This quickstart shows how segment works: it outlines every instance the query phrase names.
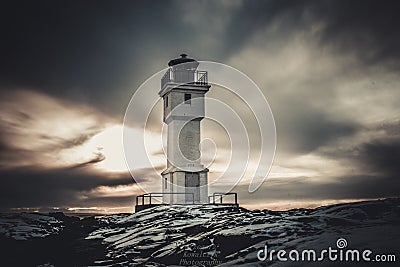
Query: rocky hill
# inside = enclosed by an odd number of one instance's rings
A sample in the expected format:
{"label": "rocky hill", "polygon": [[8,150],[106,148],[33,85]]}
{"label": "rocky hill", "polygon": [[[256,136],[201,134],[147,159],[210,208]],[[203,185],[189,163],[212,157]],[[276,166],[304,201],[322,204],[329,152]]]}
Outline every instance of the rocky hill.
{"label": "rocky hill", "polygon": [[[149,209],[133,214],[119,214],[94,217],[79,218],[58,213],[50,214],[24,213],[0,214],[0,244],[2,248],[2,260],[5,266],[135,266],[139,265],[156,266],[176,265],[181,266],[235,266],[239,265],[256,266],[302,266],[307,265],[324,266],[353,265],[356,261],[337,260],[333,263],[327,256],[318,261],[321,251],[330,247],[338,250],[342,249],[346,254],[346,249],[371,250],[370,262],[363,261],[361,265],[373,266],[377,264],[375,255],[384,255],[386,260],[392,255],[389,262],[384,262],[386,266],[396,265],[400,259],[399,247],[400,243],[400,199],[388,199],[382,200],[343,204],[321,207],[313,210],[301,209],[279,212],[264,210],[251,211],[219,206],[161,206]],[[301,259],[301,253],[305,250],[315,250],[317,263],[312,259]],[[286,250],[286,261],[280,260],[275,253],[269,258],[272,250]],[[300,252],[300,258],[293,260],[287,256],[292,249]],[[262,259],[267,249],[268,257]]]}

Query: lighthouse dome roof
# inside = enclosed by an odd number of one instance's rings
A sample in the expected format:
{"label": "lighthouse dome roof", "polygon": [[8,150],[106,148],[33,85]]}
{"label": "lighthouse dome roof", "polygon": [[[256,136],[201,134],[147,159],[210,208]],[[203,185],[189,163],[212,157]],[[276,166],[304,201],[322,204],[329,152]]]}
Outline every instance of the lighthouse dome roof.
{"label": "lighthouse dome roof", "polygon": [[172,67],[173,66],[184,63],[194,62],[196,64],[196,68],[198,66],[198,62],[196,60],[187,57],[188,55],[183,53],[179,55],[182,57],[174,59],[173,59],[169,61],[168,66]]}

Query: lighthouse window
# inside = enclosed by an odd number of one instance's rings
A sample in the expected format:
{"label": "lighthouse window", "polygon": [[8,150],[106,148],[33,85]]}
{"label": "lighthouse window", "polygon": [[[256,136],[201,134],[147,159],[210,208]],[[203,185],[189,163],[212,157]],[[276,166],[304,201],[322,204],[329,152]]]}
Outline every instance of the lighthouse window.
{"label": "lighthouse window", "polygon": [[168,96],[166,96],[165,99],[165,106],[167,109],[168,105]]}
{"label": "lighthouse window", "polygon": [[191,94],[185,94],[184,97],[185,103],[187,104],[191,104]]}
{"label": "lighthouse window", "polygon": [[167,185],[168,181],[167,183],[167,178],[164,178],[164,188],[167,189]]}

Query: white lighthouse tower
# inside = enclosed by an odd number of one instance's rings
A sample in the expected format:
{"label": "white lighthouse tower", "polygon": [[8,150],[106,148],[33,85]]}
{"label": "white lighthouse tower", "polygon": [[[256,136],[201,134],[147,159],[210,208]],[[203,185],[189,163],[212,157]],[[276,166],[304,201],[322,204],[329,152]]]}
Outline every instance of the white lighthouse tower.
{"label": "white lighthouse tower", "polygon": [[199,143],[200,145],[200,123],[204,116],[205,112],[204,97],[210,87],[207,81],[207,72],[197,70],[200,63],[193,59],[188,58],[186,54],[181,54],[179,58],[171,60],[168,64],[169,68],[161,80],[161,89],[159,94],[163,99],[163,120],[167,127],[167,168],[161,173],[162,177],[162,182],[163,202],[171,204],[193,204],[191,203],[203,204],[208,203],[208,169],[201,165]]}

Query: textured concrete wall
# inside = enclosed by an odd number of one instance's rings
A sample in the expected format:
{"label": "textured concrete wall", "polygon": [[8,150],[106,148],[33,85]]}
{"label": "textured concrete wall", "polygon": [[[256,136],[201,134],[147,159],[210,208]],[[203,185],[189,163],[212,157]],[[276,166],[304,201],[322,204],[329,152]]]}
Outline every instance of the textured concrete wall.
{"label": "textured concrete wall", "polygon": [[193,121],[173,120],[168,124],[167,149],[168,167],[172,166],[171,165],[182,169],[193,168],[198,171],[202,170],[203,168],[200,161],[200,150],[199,146],[200,142],[200,121]]}
{"label": "textured concrete wall", "polygon": [[[183,204],[192,203],[191,196],[187,200],[185,193],[193,193],[194,188],[188,188],[184,185],[186,185],[186,172],[180,171],[174,171],[176,172],[165,173],[163,176],[163,187],[162,192],[167,193],[181,193],[179,194],[174,194],[170,195],[166,194],[163,197],[163,202],[171,204]],[[199,187],[198,187],[200,199],[194,203],[208,203],[208,175],[207,171],[202,171],[204,172],[199,172]],[[167,178],[167,188],[165,188],[165,178]]]}
{"label": "textured concrete wall", "polygon": [[200,203],[208,203],[208,172],[201,172],[200,175]]}
{"label": "textured concrete wall", "polygon": [[[208,203],[208,187],[207,172],[204,172],[204,167],[200,161],[200,151],[199,147],[200,139],[200,120],[204,117],[205,111],[204,100],[203,96],[208,91],[209,86],[186,85],[162,90],[159,95],[164,97],[164,122],[167,124],[167,156],[168,160],[167,167],[168,171],[163,174],[163,179],[167,177],[168,183],[166,189],[164,179],[163,182],[163,192],[185,193],[192,192],[197,188],[185,189],[186,176],[184,170],[190,172],[199,172],[199,191],[200,201],[196,203]],[[185,194],[177,194],[172,196],[165,195],[163,198],[164,203],[179,204],[190,203],[193,201],[187,201]],[[191,94],[191,99],[190,103],[185,103],[185,94]],[[168,96],[168,105],[165,104]]]}
{"label": "textured concrete wall", "polygon": [[[176,179],[176,184],[175,189],[176,187],[176,192],[181,193],[185,193],[185,173],[183,172],[175,172],[174,175],[174,182]],[[175,198],[175,203],[181,204],[186,203],[184,194],[179,194],[174,196]]]}
{"label": "textured concrete wall", "polygon": [[200,151],[199,147],[200,141],[200,121],[188,121],[181,130],[179,134],[179,146],[180,150],[182,153],[184,158],[188,160],[188,162],[193,161],[199,162],[200,156]]}
{"label": "textured concrete wall", "polygon": [[[164,97],[164,122],[168,123],[172,120],[176,119],[185,120],[189,120],[192,118],[201,118],[205,116],[204,94],[201,92],[180,90],[176,89],[177,91],[174,90],[167,93]],[[185,94],[191,94],[191,99],[190,104],[184,102],[184,98]],[[165,102],[168,95],[168,106],[166,106]]]}

